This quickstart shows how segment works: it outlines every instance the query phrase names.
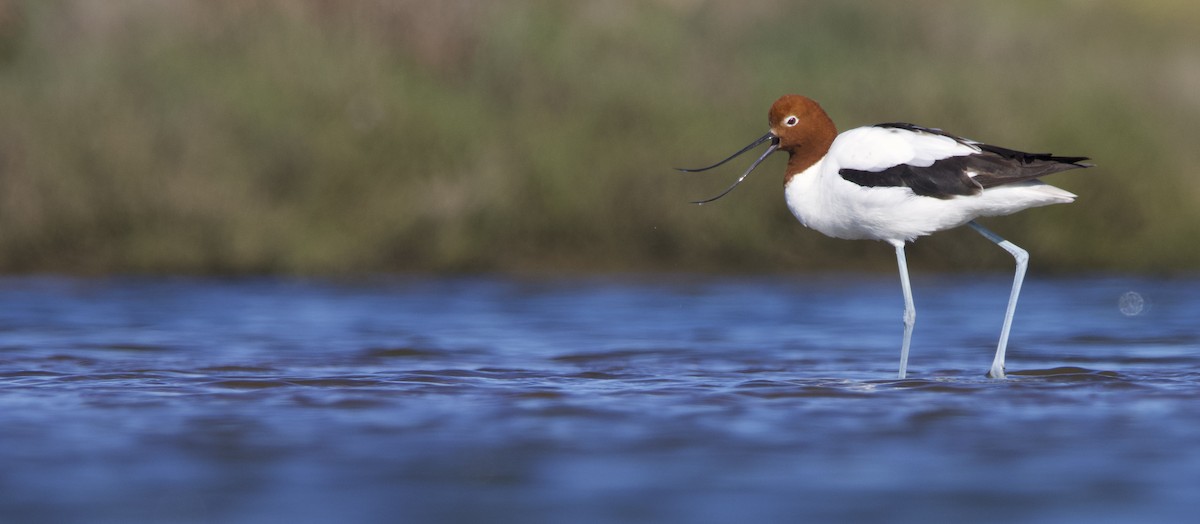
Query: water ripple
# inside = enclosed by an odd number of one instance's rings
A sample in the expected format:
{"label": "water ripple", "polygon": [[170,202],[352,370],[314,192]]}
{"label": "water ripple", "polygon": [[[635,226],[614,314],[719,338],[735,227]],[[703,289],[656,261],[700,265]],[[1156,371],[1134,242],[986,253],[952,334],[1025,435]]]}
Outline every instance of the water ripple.
{"label": "water ripple", "polygon": [[[89,519],[115,521],[173,521],[172,503],[206,509],[200,521],[254,522],[319,520],[333,509],[369,508],[397,521],[454,521],[467,508],[481,508],[475,520],[574,515],[581,521],[713,521],[723,508],[753,508],[763,521],[932,520],[1035,521],[1185,521],[1192,516],[1192,493],[1200,488],[1200,338],[1195,330],[1200,282],[1108,279],[1030,282],[1014,331],[1007,380],[986,379],[999,316],[982,311],[979,297],[1006,296],[1007,279],[921,282],[923,304],[907,380],[895,380],[897,295],[892,280],[771,278],[722,280],[514,282],[496,279],[404,280],[352,286],[326,282],[119,279],[76,286],[19,281],[20,291],[0,295],[0,521],[79,521],[164,503],[159,519]],[[1113,298],[1130,288],[1155,297],[1155,309],[1129,318],[1113,307]]]}

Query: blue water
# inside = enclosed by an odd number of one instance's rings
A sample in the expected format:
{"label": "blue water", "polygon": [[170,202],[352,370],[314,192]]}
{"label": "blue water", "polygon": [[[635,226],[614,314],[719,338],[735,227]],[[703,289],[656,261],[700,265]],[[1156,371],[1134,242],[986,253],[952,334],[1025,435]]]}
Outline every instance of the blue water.
{"label": "blue water", "polygon": [[917,276],[914,282],[918,313],[908,380],[896,380],[901,306],[898,283],[888,275],[793,276],[754,278],[667,276],[541,279],[404,277],[341,281],[138,278],[116,279],[0,278],[0,522],[520,522],[524,523],[661,522],[1183,522],[1194,518],[1200,481],[1200,282],[1196,280],[1105,278],[1027,280],[1010,347],[1007,381],[986,379],[1008,292],[1007,276]]}

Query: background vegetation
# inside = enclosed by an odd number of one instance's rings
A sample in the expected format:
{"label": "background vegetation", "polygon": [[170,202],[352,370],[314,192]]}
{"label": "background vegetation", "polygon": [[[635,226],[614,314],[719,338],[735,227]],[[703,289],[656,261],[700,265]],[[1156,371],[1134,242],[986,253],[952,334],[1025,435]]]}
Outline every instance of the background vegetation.
{"label": "background vegetation", "polygon": [[[340,2],[321,0],[0,0],[0,271],[333,274],[390,271],[721,271],[894,270],[890,250],[878,243],[831,240],[797,225],[782,203],[782,157],[772,159],[727,199],[699,208],[686,202],[723,190],[751,159],[715,173],[681,175],[670,168],[711,163],[762,135],[768,105],[780,94],[797,91],[819,100],[842,128],[884,121],[912,121],[1009,147],[1092,156],[1099,168],[1056,175],[1051,182],[1081,195],[1077,202],[985,222],[1032,252],[1035,270],[1191,272],[1200,267],[1200,143],[1200,2],[1131,0],[968,2],[614,0],[598,2],[426,0]],[[1012,261],[970,231],[923,238],[910,252],[917,269],[1007,269]]]}

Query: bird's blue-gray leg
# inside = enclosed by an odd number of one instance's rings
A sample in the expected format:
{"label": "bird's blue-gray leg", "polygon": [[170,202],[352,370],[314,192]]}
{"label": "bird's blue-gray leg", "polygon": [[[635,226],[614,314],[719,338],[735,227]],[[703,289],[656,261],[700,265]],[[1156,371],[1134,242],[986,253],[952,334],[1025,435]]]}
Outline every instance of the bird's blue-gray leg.
{"label": "bird's blue-gray leg", "polygon": [[987,376],[994,378],[1005,378],[1005,359],[1006,349],[1016,305],[1027,267],[1029,257],[1028,252],[973,221],[967,224],[985,237],[992,241],[1012,255],[1017,263],[1011,292],[994,360]]}
{"label": "bird's blue-gray leg", "polygon": [[903,320],[904,328],[898,377],[902,379],[906,378],[906,373],[911,337],[915,322],[916,313],[914,305],[906,260],[903,241],[897,241],[892,243],[895,248],[905,305]]}

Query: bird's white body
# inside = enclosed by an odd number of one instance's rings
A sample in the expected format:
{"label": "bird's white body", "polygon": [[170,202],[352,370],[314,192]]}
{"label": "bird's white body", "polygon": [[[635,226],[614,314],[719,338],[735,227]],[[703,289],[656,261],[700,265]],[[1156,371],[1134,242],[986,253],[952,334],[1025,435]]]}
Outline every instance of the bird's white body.
{"label": "bird's white body", "polygon": [[853,129],[839,134],[823,158],[800,173],[792,174],[785,187],[785,196],[788,207],[802,224],[829,236],[845,239],[865,239],[889,241],[910,241],[934,232],[961,226],[978,217],[1008,215],[1027,208],[1072,202],[1076,195],[1037,180],[1018,182],[985,189],[978,194],[945,199],[916,195],[909,187],[865,187],[846,180],[838,173],[843,169],[878,171],[902,164],[928,168],[936,161],[950,157],[977,154],[980,150],[969,143],[961,143],[945,136],[872,126]]}

